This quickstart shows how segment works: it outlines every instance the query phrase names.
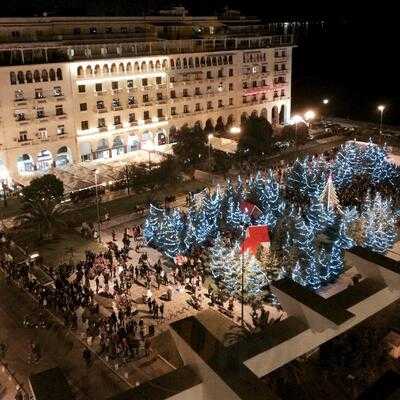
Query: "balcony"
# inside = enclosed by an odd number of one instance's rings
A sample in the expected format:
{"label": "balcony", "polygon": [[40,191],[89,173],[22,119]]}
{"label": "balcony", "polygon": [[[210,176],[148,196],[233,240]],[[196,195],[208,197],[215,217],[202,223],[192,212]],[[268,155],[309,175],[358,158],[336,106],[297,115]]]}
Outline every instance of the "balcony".
{"label": "balcony", "polygon": [[166,117],[164,116],[160,116],[159,118],[158,116],[158,120],[159,122],[166,121]]}
{"label": "balcony", "polygon": [[120,124],[114,124],[114,129],[121,129],[123,127],[122,123],[118,123]]}
{"label": "balcony", "polygon": [[59,120],[62,120],[67,118],[67,114],[66,113],[62,113],[60,114],[56,114],[56,118]]}
{"label": "balcony", "polygon": [[157,84],[157,87],[160,89],[166,89],[167,88],[167,84],[165,83],[161,84]]}
{"label": "balcony", "polygon": [[128,93],[133,93],[137,91],[138,89],[138,87],[129,87],[126,89]]}
{"label": "balcony", "polygon": [[107,108],[105,107],[96,107],[95,106],[94,111],[100,114],[108,112]]}
{"label": "balcony", "polygon": [[154,105],[153,104],[153,102],[151,101],[146,101],[148,102],[143,102],[143,106],[146,107]]}
{"label": "balcony", "polygon": [[98,127],[99,132],[104,132],[108,130],[108,127],[106,126],[101,126],[103,127]]}
{"label": "balcony", "polygon": [[93,93],[97,96],[102,96],[106,95],[108,91],[107,90],[104,90],[100,91],[96,91]]}
{"label": "balcony", "polygon": [[282,70],[275,70],[274,72],[274,76],[286,75],[288,72],[288,70],[286,69]]}
{"label": "balcony", "polygon": [[152,121],[151,119],[145,119],[144,122],[145,124],[149,124],[153,122]]}
{"label": "balcony", "polygon": [[117,106],[112,106],[111,109],[113,111],[119,111],[123,110],[123,106],[119,105]]}
{"label": "balcony", "polygon": [[136,108],[138,107],[138,103],[136,102],[132,103],[127,105],[127,106],[129,109]]}
{"label": "balcony", "polygon": [[120,89],[112,89],[112,93],[115,95],[121,93],[122,92],[122,88],[118,88]]}
{"label": "balcony", "polygon": [[137,124],[139,123],[135,120],[136,121],[129,121],[129,124],[131,127],[139,125]]}
{"label": "balcony", "polygon": [[[15,98],[14,101],[15,102],[19,105],[26,105],[26,104],[27,99],[23,98]],[[24,101],[25,103],[23,103]]]}

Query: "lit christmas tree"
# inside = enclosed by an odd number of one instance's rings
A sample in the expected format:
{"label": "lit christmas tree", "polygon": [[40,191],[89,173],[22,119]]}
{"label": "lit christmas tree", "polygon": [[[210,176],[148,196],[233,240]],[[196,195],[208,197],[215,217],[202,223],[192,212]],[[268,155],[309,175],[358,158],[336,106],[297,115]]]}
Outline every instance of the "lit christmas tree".
{"label": "lit christmas tree", "polygon": [[310,206],[306,212],[306,218],[307,222],[312,228],[314,232],[321,232],[330,226],[334,224],[335,220],[335,214],[331,208],[327,207],[323,203],[321,199],[316,196],[311,196],[310,201]]}
{"label": "lit christmas tree", "polygon": [[219,280],[225,275],[229,273],[228,255],[232,252],[227,247],[221,235],[218,234],[212,245],[209,250],[210,256],[209,268],[212,275],[215,279]]}
{"label": "lit christmas tree", "polygon": [[322,284],[318,267],[317,253],[316,251],[314,239],[315,239],[313,228],[307,225],[299,213],[297,214],[295,226],[296,230],[296,235],[293,241],[293,244],[297,251],[297,261],[292,271],[292,279],[304,286],[306,286],[314,290],[318,289]]}
{"label": "lit christmas tree", "polygon": [[308,157],[301,160],[296,159],[289,171],[286,182],[287,186],[287,189],[294,193],[299,193],[302,195],[306,195],[309,189],[308,178]]}
{"label": "lit christmas tree", "polygon": [[208,194],[204,197],[202,205],[202,209],[204,210],[205,214],[210,226],[210,236],[215,237],[220,229],[221,215],[221,211],[222,199],[219,188],[218,186],[216,190],[213,194]]}
{"label": "lit christmas tree", "polygon": [[359,173],[361,169],[360,150],[356,142],[352,141],[347,143],[338,151],[333,168],[333,173],[335,184],[339,189],[348,185],[352,182],[353,177]]}
{"label": "lit christmas tree", "polygon": [[244,184],[240,175],[239,175],[237,179],[236,190],[236,195],[239,202],[240,202],[246,199],[248,194],[248,192]]}
{"label": "lit christmas tree", "polygon": [[143,235],[146,243],[150,243],[157,247],[159,243],[158,242],[158,236],[160,231],[161,223],[164,217],[164,210],[158,208],[151,204],[150,205],[149,212],[144,224]]}
{"label": "lit christmas tree", "polygon": [[185,226],[182,217],[181,213],[177,210],[173,210],[169,215],[165,215],[165,217],[161,225],[159,234],[160,238],[158,246],[167,257],[173,258],[178,255],[183,254],[186,250],[182,240],[183,232]]}
{"label": "lit christmas tree", "polygon": [[377,193],[372,201],[368,195],[362,211],[362,217],[364,225],[364,246],[378,253],[384,253],[392,247],[395,242],[397,236],[396,231],[396,218],[392,208],[392,202],[389,200],[382,199],[380,193]]}
{"label": "lit christmas tree", "polygon": [[338,241],[335,241],[332,246],[329,258],[327,272],[324,278],[326,282],[333,282],[343,273],[344,267],[344,262],[343,258],[344,256],[343,251]]}
{"label": "lit christmas tree", "polygon": [[339,212],[341,212],[341,207],[336,192],[333,182],[331,174],[330,174],[328,178],[324,189],[320,197],[321,200],[328,210],[335,210]]}
{"label": "lit christmas tree", "polygon": [[351,208],[344,208],[342,218],[339,225],[338,235],[338,242],[339,246],[343,249],[350,249],[356,245],[355,241],[351,233],[353,224],[354,224],[359,216],[357,209],[355,207]]}
{"label": "lit christmas tree", "polygon": [[226,216],[226,221],[227,227],[231,230],[238,231],[236,232],[241,232],[251,223],[250,218],[247,213],[241,211],[240,207],[238,202],[233,199],[229,200]]}
{"label": "lit christmas tree", "polygon": [[195,221],[195,233],[197,244],[201,244],[208,240],[210,238],[212,231],[212,225],[210,225],[209,221],[206,217],[205,211],[200,209],[197,213]]}
{"label": "lit christmas tree", "polygon": [[186,252],[190,252],[197,242],[195,223],[196,214],[194,209],[190,208],[188,212],[187,217],[186,225],[187,227],[184,239],[184,244],[185,246]]}

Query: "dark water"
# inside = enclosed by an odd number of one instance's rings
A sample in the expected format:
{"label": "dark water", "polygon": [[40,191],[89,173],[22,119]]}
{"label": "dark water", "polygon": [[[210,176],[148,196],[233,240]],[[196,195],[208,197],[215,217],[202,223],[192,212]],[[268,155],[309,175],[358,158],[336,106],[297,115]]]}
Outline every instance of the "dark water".
{"label": "dark water", "polygon": [[400,125],[400,97],[399,90],[400,86],[398,36],[397,30],[400,22],[393,22],[389,19],[353,19],[339,18],[332,22],[303,24],[297,31],[297,39],[298,47],[294,49],[293,64],[293,112],[300,111],[307,108],[323,108],[320,101],[325,97],[330,99],[328,111],[331,115],[356,119],[375,121],[380,117],[376,109],[378,104],[385,104],[384,123]]}

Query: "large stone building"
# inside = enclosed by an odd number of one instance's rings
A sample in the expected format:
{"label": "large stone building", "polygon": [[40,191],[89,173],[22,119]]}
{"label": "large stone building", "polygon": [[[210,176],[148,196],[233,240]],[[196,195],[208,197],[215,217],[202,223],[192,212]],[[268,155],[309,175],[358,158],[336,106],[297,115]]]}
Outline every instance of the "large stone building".
{"label": "large stone building", "polygon": [[264,25],[257,18],[245,18],[232,11],[218,17],[188,17],[184,9],[176,9],[170,12],[160,12],[160,16],[104,18],[95,17],[75,18],[54,17],[1,19],[0,27],[0,179],[11,177],[18,182],[56,166],[95,160],[127,157],[139,149],[149,149],[173,142],[176,131],[186,124],[191,125],[198,123],[212,130],[223,130],[240,123],[241,119],[253,113],[264,116],[274,124],[285,123],[290,116],[292,35],[283,29],[278,33],[275,26]]}

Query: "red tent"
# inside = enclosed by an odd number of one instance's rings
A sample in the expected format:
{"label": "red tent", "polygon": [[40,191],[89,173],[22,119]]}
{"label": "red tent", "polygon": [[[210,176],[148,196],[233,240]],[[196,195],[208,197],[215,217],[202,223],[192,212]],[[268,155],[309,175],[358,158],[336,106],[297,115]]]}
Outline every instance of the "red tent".
{"label": "red tent", "polygon": [[246,233],[246,237],[244,241],[241,246],[242,252],[250,251],[252,254],[256,255],[257,250],[260,245],[264,247],[267,251],[269,249],[270,243],[269,231],[267,225],[255,225],[248,227]]}

